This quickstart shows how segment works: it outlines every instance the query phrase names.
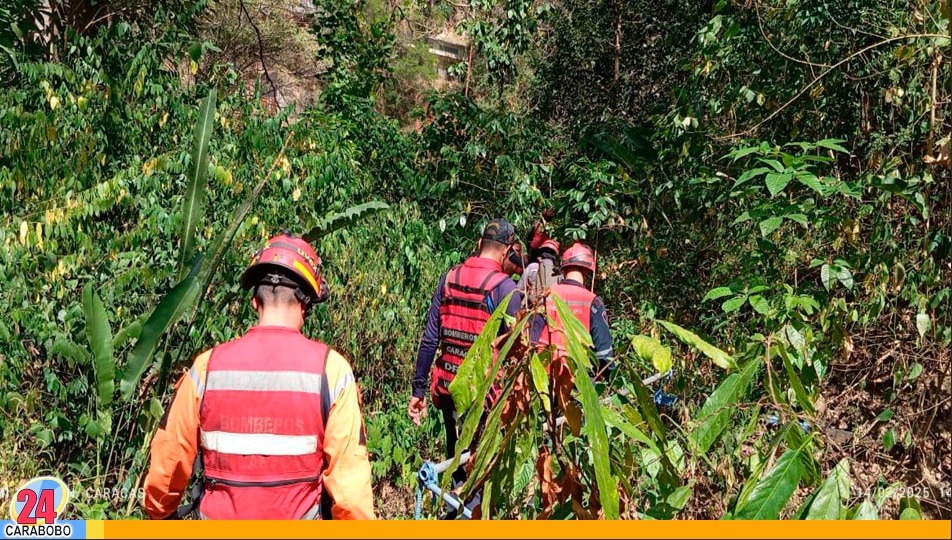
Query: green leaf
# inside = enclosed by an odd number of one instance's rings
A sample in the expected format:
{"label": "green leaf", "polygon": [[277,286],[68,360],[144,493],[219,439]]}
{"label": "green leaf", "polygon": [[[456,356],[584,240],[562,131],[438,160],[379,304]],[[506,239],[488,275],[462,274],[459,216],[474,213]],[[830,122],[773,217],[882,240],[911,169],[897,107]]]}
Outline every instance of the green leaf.
{"label": "green leaf", "polygon": [[658,321],[659,324],[672,333],[683,342],[697,349],[714,362],[715,364],[724,369],[737,369],[737,363],[730,355],[715,346],[708,343],[692,332],[668,321]]}
{"label": "green leaf", "polygon": [[804,519],[811,520],[837,520],[844,519],[846,515],[846,504],[850,497],[849,460],[845,458],[838,463],[819,489]]}
{"label": "green leaf", "polygon": [[782,223],[782,217],[775,216],[761,221],[759,224],[760,231],[763,237],[766,237],[780,227]]}
{"label": "green leaf", "polygon": [[825,148],[844,153],[849,154],[848,150],[838,144],[846,141],[842,139],[829,138],[815,142],[816,146]]}
{"label": "green leaf", "polygon": [[366,218],[379,212],[390,208],[388,204],[378,201],[371,201],[350,207],[342,212],[330,214],[322,219],[304,235],[304,239],[309,242],[314,242],[338,230],[349,227]]}
{"label": "green leaf", "polygon": [[797,398],[797,401],[803,410],[814,416],[816,412],[811,398],[803,384],[794,367],[785,346],[781,343],[777,343],[776,348],[781,357],[791,385]]}
{"label": "green leaf", "polygon": [[654,338],[642,335],[636,335],[631,338],[631,342],[637,354],[643,359],[651,362],[657,373],[664,374],[671,370],[672,364],[671,354],[670,350]]}
{"label": "green leaf", "polygon": [[679,511],[685,507],[693,494],[693,480],[692,483],[678,488],[665,499],[666,503],[673,508]]}
{"label": "green leaf", "polygon": [[758,160],[772,167],[776,172],[780,173],[784,172],[784,166],[778,161],[774,159],[763,158],[759,158]]}
{"label": "green leaf", "polygon": [[606,425],[602,416],[602,409],[597,392],[589,376],[591,364],[588,358],[588,343],[583,339],[588,333],[569,307],[558,295],[552,295],[558,315],[567,331],[566,342],[570,369],[575,379],[575,384],[578,389],[584,416],[583,432],[587,437],[594,464],[596,482],[605,519],[619,519],[619,500],[618,479],[611,474],[609,447]]}
{"label": "green leaf", "polygon": [[603,406],[602,413],[606,423],[607,424],[617,429],[630,438],[646,445],[660,455],[661,451],[657,445],[649,436],[632,424],[620,414],[608,408]]}
{"label": "green leaf", "polygon": [[706,294],[702,301],[703,302],[705,301],[718,299],[732,294],[734,292],[728,287],[720,287],[713,289]]}
{"label": "green leaf", "polygon": [[754,310],[761,314],[767,314],[770,308],[767,300],[763,296],[759,295],[754,295],[748,298],[750,304]]}
{"label": "green leaf", "polygon": [[706,453],[726,428],[740,398],[746,394],[749,384],[760,368],[762,361],[758,358],[747,363],[740,372],[729,375],[705,401],[701,409],[696,415],[697,425],[689,434],[689,441],[695,453],[702,454]]}
{"label": "green leaf", "polygon": [[879,520],[880,518],[878,509],[869,499],[865,499],[856,511],[855,515],[853,517],[854,520]]}
{"label": "green leaf", "polygon": [[146,367],[154,354],[160,339],[179,319],[194,301],[198,293],[199,285],[197,274],[202,265],[202,260],[200,254],[195,261],[190,274],[173,288],[159,303],[146,321],[138,338],[131,352],[123,373],[123,377],[120,383],[120,394],[123,400],[129,400],[132,396]]}
{"label": "green leaf", "polygon": [[765,180],[765,184],[772,197],[783,191],[792,179],[792,175],[788,173],[775,174],[771,173],[766,176]]}
{"label": "green leaf", "polygon": [[889,452],[895,446],[896,442],[896,433],[894,428],[890,428],[883,434],[882,441],[883,447],[886,452]]}
{"label": "green leaf", "polygon": [[916,379],[922,374],[923,368],[922,364],[915,362],[906,377],[907,381],[912,381]]}
{"label": "green leaf", "polygon": [[112,401],[115,388],[115,359],[113,353],[113,339],[104,305],[99,296],[93,291],[91,282],[85,286],[82,294],[83,308],[86,321],[86,332],[93,355],[93,364],[97,385],[100,408],[108,407]]}
{"label": "green leaf", "polygon": [[877,417],[877,421],[881,422],[885,422],[889,420],[893,417],[893,413],[894,414],[892,410],[887,408]]}
{"label": "green leaf", "polygon": [[921,506],[918,500],[914,497],[902,497],[899,504],[900,514],[899,520],[922,520]]}
{"label": "green leaf", "polygon": [[796,179],[805,186],[815,191],[821,195],[826,195],[826,191],[817,176],[811,173],[800,172],[796,174]]}
{"label": "green leaf", "polygon": [[829,291],[831,287],[831,268],[829,264],[823,264],[820,273],[821,281],[825,288]]}
{"label": "green leaf", "polygon": [[919,313],[916,317],[916,326],[918,331],[921,338],[925,336],[929,331],[931,327],[931,321],[930,316],[926,313]]}
{"label": "green leaf", "polygon": [[740,309],[744,305],[747,300],[746,295],[741,294],[722,303],[722,310],[726,313],[731,313]]}
{"label": "green leaf", "polygon": [[842,266],[836,266],[836,278],[842,285],[848,289],[852,289],[854,283],[852,274],[848,269]]}
{"label": "green leaf", "polygon": [[741,176],[737,179],[732,187],[732,189],[737,187],[745,183],[758,176],[763,175],[770,172],[772,169],[764,167],[760,167],[754,169],[748,170],[741,174]]}
{"label": "green leaf", "polygon": [[205,101],[194,129],[193,145],[183,210],[184,218],[181,231],[181,248],[178,264],[178,275],[180,279],[187,273],[187,262],[192,259],[195,241],[195,232],[202,217],[204,208],[204,194],[206,187],[206,176],[209,157],[209,140],[213,130],[216,110],[216,89],[211,89]]}
{"label": "green leaf", "polygon": [[735,519],[744,520],[777,520],[798,485],[803,472],[798,450],[788,449],[777,461],[773,468],[764,475],[756,484],[745,506],[734,514]]}
{"label": "green leaf", "polygon": [[809,226],[808,225],[808,218],[805,214],[798,213],[790,214],[783,216],[789,220],[793,221],[805,227]]}
{"label": "green leaf", "polygon": [[746,147],[735,150],[729,153],[726,157],[733,157],[734,162],[735,161],[741,158],[761,151],[761,146],[753,146],[751,147]]}
{"label": "green leaf", "polygon": [[78,365],[83,366],[89,361],[89,352],[70,340],[61,339],[56,341],[51,349],[51,353],[67,359]]}

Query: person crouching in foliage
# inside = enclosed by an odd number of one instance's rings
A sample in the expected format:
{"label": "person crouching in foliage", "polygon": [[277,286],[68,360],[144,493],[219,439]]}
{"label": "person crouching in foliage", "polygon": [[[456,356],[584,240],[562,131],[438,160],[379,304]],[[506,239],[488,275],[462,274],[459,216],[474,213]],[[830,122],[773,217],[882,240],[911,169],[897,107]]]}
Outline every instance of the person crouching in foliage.
{"label": "person crouching in foliage", "polygon": [[527,307],[531,309],[539,305],[547,291],[561,279],[561,274],[559,266],[559,245],[556,241],[549,239],[541,243],[539,247],[535,249],[530,257],[532,261],[526,267],[519,284],[519,289],[527,303]]}
{"label": "person crouching in foliage", "polygon": [[326,298],[321,272],[321,260],[307,242],[286,232],[270,240],[255,256],[240,280],[244,289],[254,289],[251,301],[259,320],[244,336],[202,353],[177,383],[175,395],[152,441],[150,467],[145,483],[145,510],[151,519],[184,517],[192,508],[177,509],[193,473],[193,461],[205,469],[192,499],[199,498],[198,517],[208,519],[374,519],[371,473],[359,395],[352,369],[345,358],[325,344],[305,337],[301,331],[312,305]]}
{"label": "person crouching in foliage", "polygon": [[[507,314],[515,316],[522,303],[514,281],[503,270],[503,264],[508,258],[516,239],[513,226],[503,219],[495,219],[486,226],[479,241],[477,253],[442,276],[432,297],[424,333],[421,339],[412,386],[412,395],[408,407],[408,416],[419,426],[426,409],[425,393],[430,370],[433,365],[433,377],[430,391],[434,404],[442,415],[445,430],[447,458],[455,456],[459,421],[449,389],[460,365],[497,306],[511,293],[513,294],[507,307]],[[458,483],[465,481],[465,474],[461,467],[453,473],[454,480]],[[490,397],[492,403],[498,395],[499,385],[493,387]],[[435,367],[433,362],[439,352]],[[500,335],[506,330],[501,326]]]}
{"label": "person crouching in foliage", "polygon": [[575,243],[562,254],[561,266],[564,277],[560,282],[550,287],[550,295],[545,299],[546,315],[537,315],[533,321],[531,340],[540,346],[554,345],[558,354],[564,357],[567,351],[565,343],[565,328],[557,313],[552,295],[557,295],[564,301],[586,329],[590,333],[598,362],[596,377],[603,375],[610,365],[613,358],[613,347],[606,308],[601,298],[585,287],[585,281],[594,275],[596,263],[592,250],[584,244]]}

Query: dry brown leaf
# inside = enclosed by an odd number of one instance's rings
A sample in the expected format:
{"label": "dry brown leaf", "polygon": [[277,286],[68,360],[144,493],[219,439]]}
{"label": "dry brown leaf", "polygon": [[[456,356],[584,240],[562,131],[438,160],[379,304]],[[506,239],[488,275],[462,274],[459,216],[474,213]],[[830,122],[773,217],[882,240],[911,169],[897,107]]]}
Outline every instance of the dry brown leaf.
{"label": "dry brown leaf", "polygon": [[560,499],[559,495],[562,491],[561,486],[553,481],[552,464],[552,457],[547,447],[543,446],[540,449],[537,461],[537,470],[542,496],[542,508],[538,519],[547,519],[553,511],[556,503]]}
{"label": "dry brown leaf", "polygon": [[566,420],[574,436],[578,437],[580,435],[582,419],[582,411],[575,402],[569,402],[563,409]]}

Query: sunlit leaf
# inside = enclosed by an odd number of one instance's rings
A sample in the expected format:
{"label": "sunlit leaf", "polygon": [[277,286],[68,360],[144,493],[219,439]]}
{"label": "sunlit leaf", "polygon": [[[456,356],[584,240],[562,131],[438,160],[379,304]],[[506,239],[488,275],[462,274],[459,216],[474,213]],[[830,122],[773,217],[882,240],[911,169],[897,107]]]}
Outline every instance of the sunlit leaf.
{"label": "sunlit leaf", "polygon": [[728,287],[720,287],[713,289],[706,294],[702,301],[714,300],[733,294],[733,291]]}
{"label": "sunlit leaf", "polygon": [[202,217],[204,209],[204,195],[206,187],[206,176],[209,157],[209,141],[213,130],[216,111],[216,91],[214,87],[209,93],[203,105],[194,129],[191,158],[183,209],[184,220],[181,231],[181,248],[178,261],[178,275],[180,279],[188,272],[187,262],[192,259],[195,241],[195,232]]}
{"label": "sunlit leaf", "polygon": [[97,386],[100,407],[106,407],[111,404],[115,387],[115,359],[113,353],[113,339],[106,311],[101,299],[93,290],[91,282],[85,286],[82,294],[83,308],[86,320],[86,332],[93,355],[93,365]]}
{"label": "sunlit leaf", "polygon": [[694,347],[700,351],[717,365],[725,369],[735,369],[738,367],[735,360],[725,352],[715,346],[708,343],[692,332],[668,321],[658,321],[658,323],[688,345]]}
{"label": "sunlit leaf", "polygon": [[916,327],[921,338],[923,337],[928,333],[931,328],[931,321],[930,316],[926,313],[919,313],[916,317]]}
{"label": "sunlit leaf", "polygon": [[636,335],[631,338],[631,342],[637,354],[643,359],[651,362],[657,373],[663,374],[669,372],[672,366],[672,360],[670,350],[654,338],[642,335]]}
{"label": "sunlit leaf", "polygon": [[846,504],[850,496],[849,459],[844,458],[838,463],[819,489],[805,517],[809,520],[839,520],[846,518]]}
{"label": "sunlit leaf", "polygon": [[803,472],[799,454],[801,450],[788,449],[777,461],[772,469],[765,474],[756,484],[745,506],[734,514],[735,519],[742,520],[777,520],[785,507],[798,485]]}

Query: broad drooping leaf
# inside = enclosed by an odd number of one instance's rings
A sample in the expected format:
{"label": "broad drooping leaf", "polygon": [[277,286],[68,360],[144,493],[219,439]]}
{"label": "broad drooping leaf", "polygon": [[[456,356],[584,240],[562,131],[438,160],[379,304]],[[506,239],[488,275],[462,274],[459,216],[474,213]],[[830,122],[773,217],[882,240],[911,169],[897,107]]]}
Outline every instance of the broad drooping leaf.
{"label": "broad drooping leaf", "polygon": [[900,499],[899,508],[899,520],[923,520],[921,506],[918,500],[914,497],[904,497]]}
{"label": "broad drooping leaf", "polygon": [[94,369],[98,392],[100,407],[105,408],[111,404],[115,387],[115,359],[113,353],[113,339],[104,305],[100,297],[94,291],[90,282],[85,287],[82,294],[83,308],[86,320],[86,331],[92,352]]}
{"label": "broad drooping leaf", "polygon": [[204,208],[204,196],[206,185],[206,176],[209,158],[209,141],[213,130],[216,111],[216,90],[212,89],[205,100],[194,129],[193,145],[183,210],[184,217],[181,232],[181,248],[178,264],[178,275],[180,280],[188,271],[187,262],[191,260],[193,256],[195,237],[195,232],[202,217]]}
{"label": "broad drooping leaf", "polygon": [[845,457],[836,466],[818,490],[806,515],[805,519],[812,520],[837,520],[844,519],[846,515],[846,505],[849,499],[850,493],[849,462]]}
{"label": "broad drooping leaf", "polygon": [[689,440],[696,453],[706,453],[726,428],[740,398],[745,394],[750,383],[755,374],[759,371],[762,361],[758,358],[748,362],[739,373],[735,373],[728,376],[708,398],[697,415],[697,426],[689,433]]}
{"label": "broad drooping leaf", "polygon": [[632,344],[637,354],[643,359],[651,362],[657,373],[664,374],[671,370],[672,364],[671,354],[670,350],[654,338],[642,335],[636,335],[631,338]]}
{"label": "broad drooping leaf", "polygon": [[370,216],[383,210],[389,209],[389,205],[383,202],[377,201],[371,201],[369,202],[352,206],[342,212],[329,215],[322,219],[304,235],[304,239],[309,242],[313,242],[318,240],[322,237],[328,235],[337,230],[351,226],[360,220]]}
{"label": "broad drooping leaf", "polygon": [[717,299],[733,294],[733,291],[728,287],[718,287],[709,291],[702,300],[703,301],[713,300]]}
{"label": "broad drooping leaf", "polygon": [[880,520],[880,515],[879,510],[871,500],[865,499],[855,511],[853,518],[855,520]]}
{"label": "broad drooping leaf", "polygon": [[582,324],[563,300],[556,295],[552,295],[558,315],[566,330],[565,340],[567,347],[569,365],[575,380],[585,417],[583,431],[589,442],[595,470],[596,482],[598,486],[599,498],[606,519],[619,519],[619,506],[618,479],[611,474],[607,429],[602,414],[602,408],[595,388],[588,373],[591,368],[589,357],[590,337]]}
{"label": "broad drooping leaf", "polygon": [[779,519],[781,513],[797,487],[803,472],[799,454],[801,450],[789,449],[777,460],[774,466],[756,484],[745,506],[734,515],[735,519],[744,520],[774,520]]}
{"label": "broad drooping leaf", "polygon": [[782,343],[777,343],[776,348],[782,358],[789,381],[797,398],[797,401],[803,409],[811,415],[815,415],[815,409],[812,400],[795,369],[786,348]]}
{"label": "broad drooping leaf", "polygon": [[182,316],[195,299],[198,293],[199,284],[197,276],[202,264],[202,259],[199,254],[194,261],[191,273],[170,291],[166,295],[157,305],[145,323],[129,356],[120,385],[120,396],[125,400],[129,399],[137,387],[140,379],[154,354],[160,339]]}
{"label": "broad drooping leaf", "polygon": [[717,365],[725,369],[735,369],[738,367],[735,360],[725,352],[702,339],[694,333],[671,322],[665,321],[658,321],[659,324],[671,332],[682,341],[690,346],[694,347],[703,353]]}

